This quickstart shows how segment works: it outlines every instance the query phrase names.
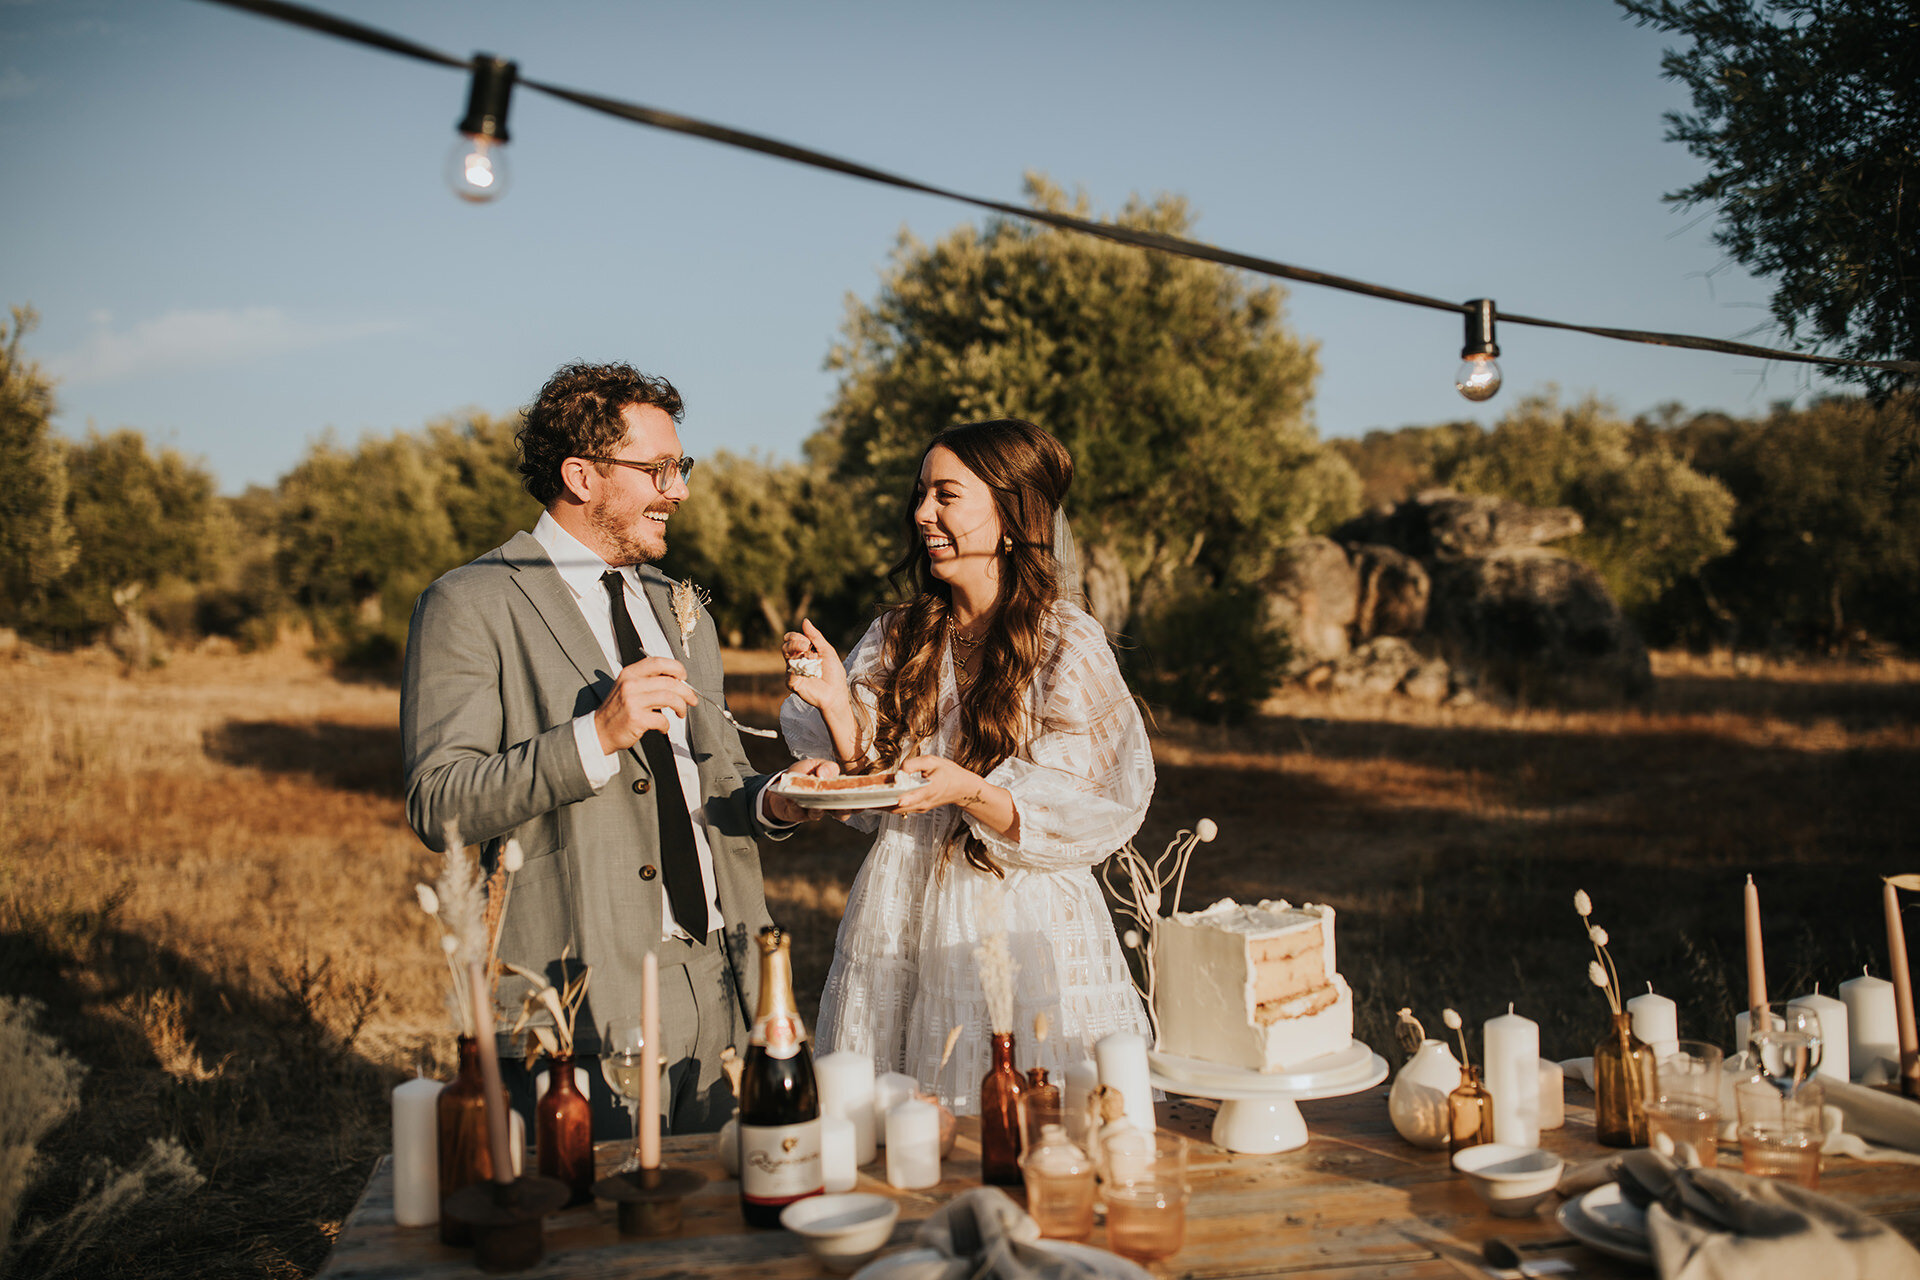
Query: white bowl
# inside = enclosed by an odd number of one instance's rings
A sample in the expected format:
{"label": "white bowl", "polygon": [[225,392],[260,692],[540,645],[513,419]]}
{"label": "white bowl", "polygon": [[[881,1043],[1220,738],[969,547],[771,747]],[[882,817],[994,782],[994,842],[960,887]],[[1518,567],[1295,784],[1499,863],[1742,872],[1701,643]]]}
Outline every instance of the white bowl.
{"label": "white bowl", "polygon": [[1452,1163],[1496,1216],[1513,1217],[1529,1216],[1556,1190],[1565,1163],[1560,1157],[1542,1149],[1503,1144],[1482,1144],[1454,1153]]}
{"label": "white bowl", "polygon": [[871,1193],[849,1193],[812,1196],[790,1204],[781,1212],[781,1223],[786,1229],[804,1238],[811,1253],[830,1271],[845,1274],[856,1270],[876,1255],[890,1239],[899,1210],[898,1203],[889,1197]]}

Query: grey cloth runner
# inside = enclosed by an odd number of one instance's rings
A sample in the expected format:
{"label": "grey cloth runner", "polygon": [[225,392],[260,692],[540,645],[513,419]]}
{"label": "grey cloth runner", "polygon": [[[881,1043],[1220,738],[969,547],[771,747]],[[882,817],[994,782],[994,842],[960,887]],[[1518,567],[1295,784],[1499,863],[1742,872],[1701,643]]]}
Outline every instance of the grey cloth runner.
{"label": "grey cloth runner", "polygon": [[915,1235],[918,1242],[937,1251],[946,1262],[938,1274],[944,1280],[959,1280],[967,1276],[979,1280],[1099,1280],[1101,1273],[1084,1261],[1048,1251],[1032,1243],[1039,1238],[1038,1224],[1010,1198],[997,1188],[981,1187],[957,1197],[923,1222]]}

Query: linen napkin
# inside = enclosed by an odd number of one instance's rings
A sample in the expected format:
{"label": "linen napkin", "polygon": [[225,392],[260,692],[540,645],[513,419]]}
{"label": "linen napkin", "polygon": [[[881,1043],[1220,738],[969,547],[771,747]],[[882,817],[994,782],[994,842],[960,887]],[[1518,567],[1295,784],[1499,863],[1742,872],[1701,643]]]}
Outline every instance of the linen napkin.
{"label": "linen napkin", "polygon": [[1083,1280],[1098,1280],[1100,1272],[1084,1261],[1048,1251],[1032,1243],[1040,1238],[1038,1224],[1003,1191],[983,1186],[959,1196],[923,1222],[916,1234],[916,1241],[938,1252],[948,1263],[939,1273],[941,1280]]}
{"label": "linen napkin", "polygon": [[1783,1180],[1753,1177],[1729,1170],[1682,1167],[1653,1151],[1633,1151],[1620,1159],[1620,1184],[1627,1199],[1648,1204],[1648,1231],[1655,1264],[1663,1280],[1800,1280],[1817,1276],[1827,1280],[1920,1280],[1920,1252],[1888,1226],[1829,1197]]}

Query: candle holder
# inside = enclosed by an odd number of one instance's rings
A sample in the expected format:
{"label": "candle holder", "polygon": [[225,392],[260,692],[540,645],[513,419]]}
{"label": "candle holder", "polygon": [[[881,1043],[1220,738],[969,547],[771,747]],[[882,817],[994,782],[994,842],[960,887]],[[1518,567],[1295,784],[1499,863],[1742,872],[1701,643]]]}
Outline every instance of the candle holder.
{"label": "candle holder", "polygon": [[618,1231],[624,1237],[657,1237],[675,1234],[681,1225],[683,1199],[707,1184],[707,1175],[691,1168],[675,1166],[661,1166],[653,1169],[642,1168],[614,1174],[595,1183],[592,1189],[595,1196],[616,1203]]}
{"label": "candle holder", "polygon": [[570,1196],[567,1186],[551,1178],[523,1176],[510,1182],[487,1181],[466,1186],[445,1199],[443,1212],[465,1226],[470,1233],[479,1269],[493,1273],[514,1272],[531,1268],[539,1263],[544,1255],[543,1218],[560,1209]]}

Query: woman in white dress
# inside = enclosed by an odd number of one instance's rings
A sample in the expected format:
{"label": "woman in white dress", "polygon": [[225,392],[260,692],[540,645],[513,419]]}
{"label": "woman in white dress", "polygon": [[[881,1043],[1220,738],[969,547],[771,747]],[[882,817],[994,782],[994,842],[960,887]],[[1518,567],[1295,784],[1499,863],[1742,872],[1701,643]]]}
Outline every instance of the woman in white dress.
{"label": "woman in white dress", "polygon": [[[1004,929],[1015,961],[1015,1026],[1019,1066],[1046,1066],[1057,1078],[1109,1032],[1149,1030],[1092,868],[1135,835],[1146,813],[1154,783],[1151,747],[1101,626],[1062,592],[1062,561],[1072,557],[1060,508],[1074,471],[1071,457],[1053,437],[1027,421],[1007,419],[956,426],[935,437],[925,454],[907,513],[908,548],[892,574],[912,595],[875,621],[843,663],[811,622],[785,638],[787,655],[820,657],[820,676],[791,675],[781,728],[795,755],[834,759],[847,774],[902,769],[926,774],[927,782],[886,811],[855,814],[850,821],[878,834],[849,894],[815,1032],[819,1050],[870,1053],[880,1070],[905,1071],[961,1115],[976,1110],[978,1086],[989,1067],[989,1016],[973,953],[982,940]],[[951,1028],[964,1028],[944,1070],[939,1064]],[[1049,1022],[1045,1042],[1033,1034],[1039,1013]]]}

